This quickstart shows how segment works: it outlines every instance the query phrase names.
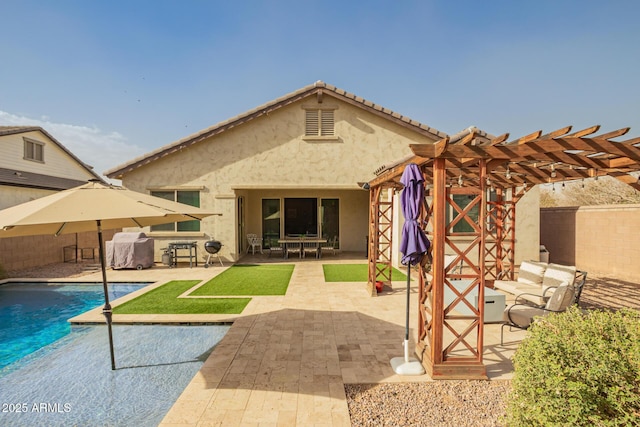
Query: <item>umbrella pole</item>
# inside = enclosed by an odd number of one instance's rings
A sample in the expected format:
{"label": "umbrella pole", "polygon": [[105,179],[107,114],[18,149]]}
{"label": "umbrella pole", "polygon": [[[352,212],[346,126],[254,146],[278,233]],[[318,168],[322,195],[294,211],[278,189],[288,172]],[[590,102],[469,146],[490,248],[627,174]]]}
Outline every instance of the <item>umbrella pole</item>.
{"label": "umbrella pole", "polygon": [[409,313],[410,305],[410,279],[411,263],[409,263],[407,273],[406,311],[405,338],[403,343],[404,351],[404,356],[392,358],[390,361],[391,366],[395,373],[399,375],[421,375],[425,373],[425,371],[421,363],[417,359],[409,357],[409,321],[410,317]]}
{"label": "umbrella pole", "polygon": [[404,350],[405,362],[409,362],[409,338],[410,306],[410,283],[411,263],[408,263],[407,272],[407,278],[406,301],[406,312],[405,333]]}
{"label": "umbrella pole", "polygon": [[112,328],[112,310],[109,299],[105,262],[105,258],[103,246],[103,238],[102,234],[101,221],[97,220],[99,248],[99,254],[101,266],[105,304],[103,308],[103,314],[106,319],[108,330],[111,364],[111,369],[115,371],[115,361]]}

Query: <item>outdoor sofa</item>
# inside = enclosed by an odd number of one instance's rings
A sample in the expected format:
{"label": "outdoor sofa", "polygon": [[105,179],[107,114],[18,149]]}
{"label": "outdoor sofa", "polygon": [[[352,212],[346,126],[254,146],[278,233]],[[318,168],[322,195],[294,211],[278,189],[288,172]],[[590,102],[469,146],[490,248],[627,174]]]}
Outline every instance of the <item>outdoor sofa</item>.
{"label": "outdoor sofa", "polygon": [[523,261],[519,268],[517,280],[494,280],[494,288],[513,295],[523,300],[527,300],[537,306],[544,306],[547,302],[555,289],[564,284],[571,286],[575,289],[575,301],[578,302],[587,276],[587,272],[577,270],[575,266],[568,266],[550,263],[546,263],[534,261]]}

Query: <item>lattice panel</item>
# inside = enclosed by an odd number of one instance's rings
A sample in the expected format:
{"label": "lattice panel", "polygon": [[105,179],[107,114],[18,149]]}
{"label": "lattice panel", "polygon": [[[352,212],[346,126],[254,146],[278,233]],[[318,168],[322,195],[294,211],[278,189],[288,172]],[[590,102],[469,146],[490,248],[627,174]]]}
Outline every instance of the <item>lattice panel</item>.
{"label": "lattice panel", "polygon": [[370,200],[371,204],[369,224],[369,234],[370,238],[369,247],[369,283],[373,285],[378,281],[388,286],[391,286],[392,274],[392,240],[393,218],[393,201],[388,188],[380,186],[370,190]]}

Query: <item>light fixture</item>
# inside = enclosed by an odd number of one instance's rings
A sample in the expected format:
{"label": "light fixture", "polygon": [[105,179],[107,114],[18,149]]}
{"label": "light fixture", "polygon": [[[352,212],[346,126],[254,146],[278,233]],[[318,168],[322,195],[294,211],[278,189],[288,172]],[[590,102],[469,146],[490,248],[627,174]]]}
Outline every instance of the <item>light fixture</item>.
{"label": "light fixture", "polygon": [[510,171],[509,166],[507,166],[505,174],[505,178],[510,180],[511,179],[511,175]]}
{"label": "light fixture", "polygon": [[463,178],[461,173],[458,178],[458,183],[459,187],[462,187],[463,185]]}
{"label": "light fixture", "polygon": [[553,178],[554,178],[558,175],[557,174],[555,170],[555,166],[553,163],[551,166],[551,175],[549,175]]}
{"label": "light fixture", "polygon": [[584,177],[582,180],[581,187],[584,188],[585,188]]}
{"label": "light fixture", "polygon": [[563,180],[562,185],[563,190],[565,187],[565,183]]}
{"label": "light fixture", "polygon": [[552,186],[552,191],[555,192],[555,183],[553,183]]}
{"label": "light fixture", "polygon": [[487,176],[486,181],[487,186],[491,186],[491,181],[489,177],[488,178]]}

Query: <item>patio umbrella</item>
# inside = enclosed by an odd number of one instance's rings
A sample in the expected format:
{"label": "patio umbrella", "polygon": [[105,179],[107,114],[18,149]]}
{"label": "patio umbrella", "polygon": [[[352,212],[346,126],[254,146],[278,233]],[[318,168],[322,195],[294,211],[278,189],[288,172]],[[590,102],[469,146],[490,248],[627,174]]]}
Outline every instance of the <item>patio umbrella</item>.
{"label": "patio umbrella", "polygon": [[97,231],[105,302],[103,310],[108,328],[112,370],[115,369],[112,330],[112,311],[109,301],[102,233],[102,229],[112,229],[128,227],[140,227],[189,220],[199,220],[214,214],[195,207],[128,190],[122,187],[108,185],[98,180],[92,180],[86,184],[5,209],[0,211],[0,238],[33,235],[56,235],[90,231]]}
{"label": "patio umbrella", "polygon": [[406,318],[404,346],[404,357],[393,358],[390,363],[396,373],[402,375],[420,375],[424,373],[424,369],[418,360],[409,357],[410,281],[411,266],[418,264],[430,247],[430,243],[418,222],[420,210],[424,195],[424,187],[422,173],[418,166],[412,163],[406,166],[400,181],[404,186],[400,199],[402,211],[405,221],[403,225],[400,250],[404,254],[400,262],[407,267],[406,310]]}

